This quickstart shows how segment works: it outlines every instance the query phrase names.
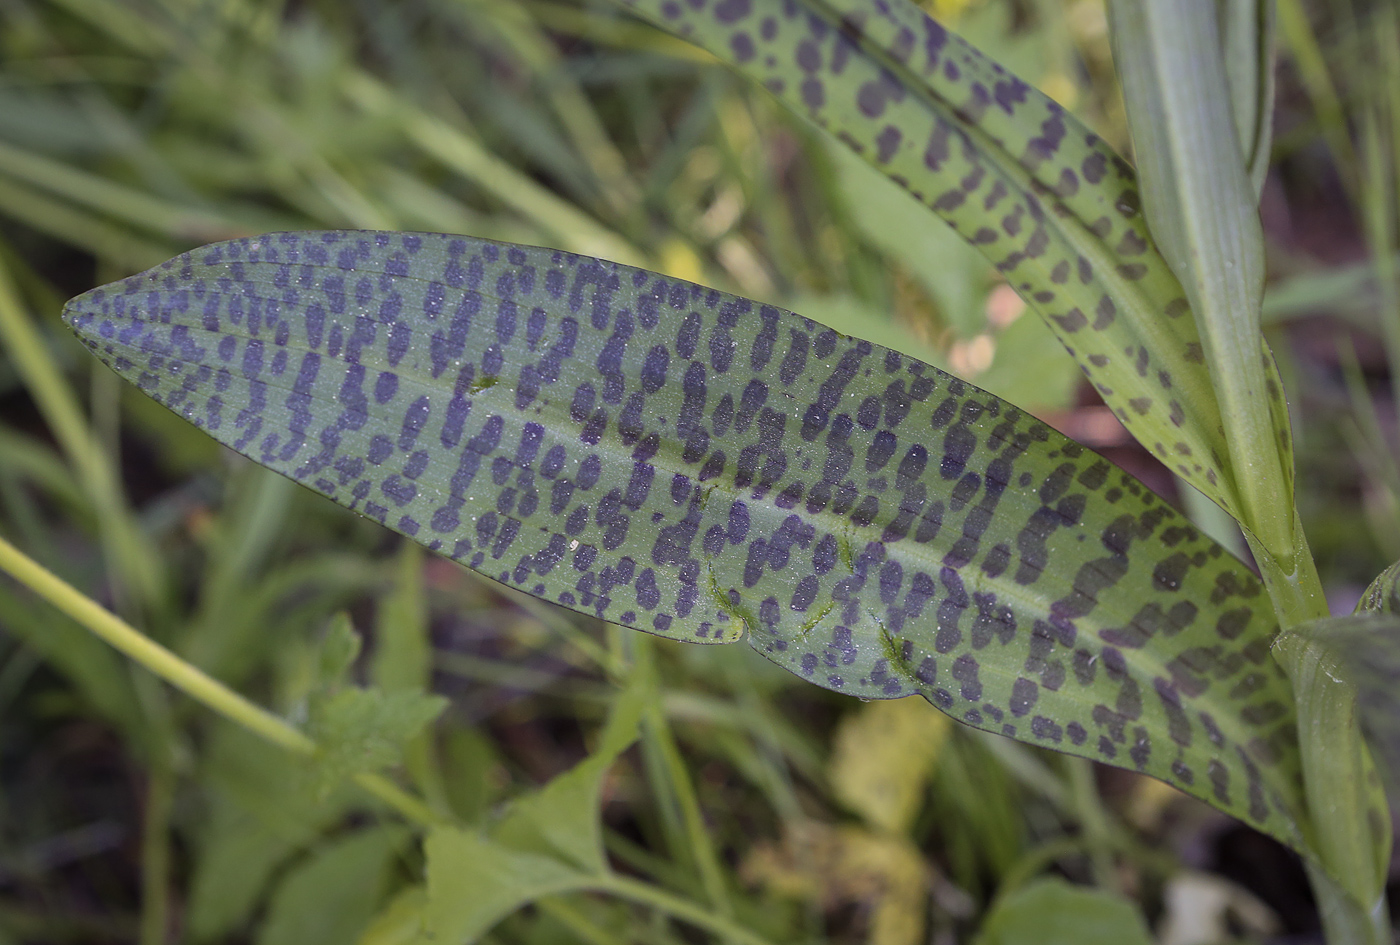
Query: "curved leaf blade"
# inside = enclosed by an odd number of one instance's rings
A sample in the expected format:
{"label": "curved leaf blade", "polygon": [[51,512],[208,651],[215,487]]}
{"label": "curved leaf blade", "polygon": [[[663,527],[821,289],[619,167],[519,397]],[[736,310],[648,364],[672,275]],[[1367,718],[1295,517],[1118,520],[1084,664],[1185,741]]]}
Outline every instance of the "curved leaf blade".
{"label": "curved leaf blade", "polygon": [[728,0],[690,4],[668,0],[617,0],[640,16],[704,48],[763,85],[788,106],[829,132],[924,203],[988,258],[1059,337],[1127,429],[1163,463],[1238,518],[1240,507],[1220,410],[1187,298],[1146,227],[1134,170],[1094,133],[1058,105],[904,0]]}
{"label": "curved leaf blade", "polygon": [[[1279,635],[1274,644],[1275,656],[1291,675],[1299,709],[1302,751],[1315,753],[1303,762],[1307,797],[1323,799],[1343,816],[1327,823],[1330,829],[1314,829],[1305,860],[1326,870],[1341,895],[1353,900],[1361,916],[1384,915],[1383,897],[1390,856],[1388,847],[1374,843],[1377,836],[1389,837],[1391,829],[1386,787],[1394,799],[1400,749],[1395,682],[1400,670],[1400,617],[1389,613],[1362,613],[1310,621]],[[1357,737],[1357,727],[1367,738]]]}
{"label": "curved leaf blade", "polygon": [[872,699],[919,694],[968,725],[1155,775],[1293,844],[1299,799],[1292,693],[1268,652],[1276,630],[1262,587],[1248,570],[1127,474],[1007,403],[915,360],[778,309],[628,267],[558,252],[442,235],[347,232],[273,235],[211,245],[69,303],[64,318],[96,355],[157,400],[244,454],[495,579],[575,610],[693,643],[748,639],[762,654],[818,685]]}
{"label": "curved leaf blade", "polygon": [[1365,590],[1354,611],[1358,615],[1371,613],[1400,615],[1400,561],[1397,561],[1381,572]]}
{"label": "curved leaf blade", "polygon": [[1182,283],[1194,311],[1207,364],[1211,371],[1234,467],[1251,471],[1239,481],[1240,520],[1287,570],[1295,550],[1293,455],[1288,412],[1273,357],[1258,327],[1264,284],[1264,239],[1254,190],[1236,132],[1230,97],[1219,92],[1230,87],[1215,5],[1133,0],[1115,0],[1109,5],[1113,43],[1141,170],[1142,195],[1162,253]]}

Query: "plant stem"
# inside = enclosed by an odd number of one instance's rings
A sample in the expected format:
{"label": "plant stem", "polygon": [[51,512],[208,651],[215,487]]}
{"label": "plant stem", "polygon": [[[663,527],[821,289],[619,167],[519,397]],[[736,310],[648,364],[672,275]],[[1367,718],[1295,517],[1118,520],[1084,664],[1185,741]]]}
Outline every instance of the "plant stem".
{"label": "plant stem", "polygon": [[173,804],[175,784],[174,774],[166,764],[158,763],[151,767],[147,786],[142,839],[142,894],[140,936],[140,945],[165,945],[169,924],[170,834],[170,821]]}
{"label": "plant stem", "polygon": [[85,488],[97,516],[107,557],[121,572],[139,601],[147,604],[162,598],[165,592],[165,578],[148,539],[131,516],[113,469],[79,408],[78,401],[21,302],[5,266],[0,261],[0,342],[64,453]]}
{"label": "plant stem", "polygon": [[[149,638],[0,538],[0,567],[123,654],[209,708],[271,742],[297,754],[312,756],[318,751],[315,741],[276,715],[259,706]],[[427,827],[442,820],[423,802],[379,774],[361,773],[352,778],[359,786],[413,822]]]}
{"label": "plant stem", "polygon": [[625,877],[609,874],[588,880],[588,888],[651,906],[671,916],[706,930],[740,945],[771,945],[768,940],[728,919],[715,914],[706,907],[674,895],[658,887]]}
{"label": "plant stem", "polygon": [[732,917],[733,909],[728,897],[719,857],[706,827],[693,782],[685,765],[662,707],[650,640],[639,635],[632,635],[629,640],[634,658],[634,672],[645,672],[653,692],[643,717],[643,738],[655,751],[660,770],[658,774],[668,782],[681,819],[684,833],[683,841],[695,863],[707,899],[723,917]]}
{"label": "plant stem", "polygon": [[1111,846],[1111,831],[1095,778],[1094,764],[1087,759],[1070,757],[1065,759],[1074,797],[1075,805],[1095,882],[1100,886],[1109,889],[1115,888],[1114,864]]}

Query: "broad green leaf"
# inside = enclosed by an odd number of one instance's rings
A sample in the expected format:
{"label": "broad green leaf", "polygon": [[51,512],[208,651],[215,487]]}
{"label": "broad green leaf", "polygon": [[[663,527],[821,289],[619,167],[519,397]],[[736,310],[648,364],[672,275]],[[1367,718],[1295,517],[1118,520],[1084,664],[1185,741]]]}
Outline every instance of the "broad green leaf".
{"label": "broad green leaf", "polygon": [[521,906],[544,895],[584,887],[608,871],[599,822],[599,801],[602,777],[618,755],[636,740],[647,690],[635,676],[616,701],[597,747],[589,757],[536,792],[512,802],[500,822],[489,831],[441,827],[433,828],[425,842],[428,897],[422,914],[433,941],[470,941]]}
{"label": "broad green leaf", "polygon": [[192,885],[187,914],[190,939],[195,942],[222,940],[245,923],[258,904],[273,873],[295,853],[309,846],[321,833],[344,817],[354,798],[345,788],[323,797],[303,761],[233,725],[220,722],[213,731],[201,776],[208,789],[209,804],[195,850]]}
{"label": "broad green leaf", "polygon": [[1057,334],[1125,426],[1165,464],[1233,514],[1239,515],[1238,493],[1217,403],[1189,302],[1147,229],[1133,168],[1066,110],[903,0],[716,0],[707,4],[670,0],[617,0],[627,8],[714,53],[850,147],[940,216],[986,256]]}
{"label": "broad green leaf", "polygon": [[778,309],[635,269],[558,252],[438,235],[347,232],[275,235],[211,245],[69,303],[66,320],[97,355],[149,394],[233,448],[505,584],[615,623],[694,643],[748,640],[763,655],[818,685],[870,699],[920,694],[965,724],[1157,776],[1289,842],[1297,842],[1298,762],[1291,691],[1268,653],[1276,628],[1261,585],[1246,568],[1130,476],[1010,405],[917,361]]}
{"label": "broad green leaf", "polygon": [[522,852],[551,855],[588,872],[601,873],[607,868],[598,816],[602,778],[619,754],[637,739],[647,690],[635,680],[619,695],[597,747],[589,757],[568,772],[553,779],[537,793],[516,800],[492,832],[493,839]]}
{"label": "broad green leaf", "polygon": [[426,887],[419,885],[405,888],[386,905],[370,922],[355,945],[413,945],[424,932],[424,912],[427,902]]}
{"label": "broad green leaf", "polygon": [[1008,895],[996,905],[985,921],[975,945],[1151,945],[1153,940],[1140,913],[1131,903],[1103,890],[1076,887],[1058,878],[1049,878],[1036,881]]}
{"label": "broad green leaf", "polygon": [[428,864],[428,901],[422,913],[427,931],[418,942],[474,942],[481,934],[527,903],[544,896],[588,887],[592,876],[553,857],[517,851],[470,830],[440,827],[432,829],[424,845]]}
{"label": "broad green leaf", "polygon": [[256,940],[257,945],[343,945],[356,939],[372,919],[387,884],[394,861],[406,845],[409,831],[395,825],[366,828],[325,845],[289,872],[271,898],[268,914]]}
{"label": "broad green leaf", "polygon": [[[1142,191],[1148,220],[1163,255],[1180,281],[1195,313],[1204,354],[1219,400],[1233,467],[1248,472],[1237,479],[1240,505],[1231,511],[1288,570],[1294,548],[1293,461],[1290,425],[1282,385],[1259,327],[1264,278],[1264,240],[1249,163],[1253,155],[1242,150],[1236,120],[1250,122],[1261,108],[1255,104],[1248,116],[1232,115],[1230,88],[1215,4],[1207,0],[1114,0],[1110,4],[1113,43],[1142,178]],[[1259,69],[1257,55],[1248,68]]]}

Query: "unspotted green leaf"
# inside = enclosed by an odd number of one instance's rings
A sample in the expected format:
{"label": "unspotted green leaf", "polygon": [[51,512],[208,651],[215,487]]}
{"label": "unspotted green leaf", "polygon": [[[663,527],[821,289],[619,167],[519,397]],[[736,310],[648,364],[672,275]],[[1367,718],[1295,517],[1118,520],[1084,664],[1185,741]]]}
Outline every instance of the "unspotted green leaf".
{"label": "unspotted green leaf", "polygon": [[395,859],[408,840],[408,831],[395,825],[367,828],[325,845],[291,870],[272,896],[269,912],[257,938],[257,945],[342,945],[355,941],[373,917]]}
{"label": "unspotted green leaf", "polygon": [[195,848],[192,886],[187,915],[190,937],[195,943],[221,940],[245,923],[258,905],[274,872],[295,854],[311,845],[324,831],[344,817],[352,799],[348,792],[338,791],[327,795],[317,789],[306,762],[234,725],[221,723],[212,731],[201,776],[208,789],[209,808]]}
{"label": "unspotted green leaf", "polygon": [[431,831],[425,844],[428,867],[428,901],[423,914],[427,942],[473,942],[488,929],[525,904],[543,896],[585,887],[591,876],[554,857],[520,852],[472,831],[439,826]]}
{"label": "unspotted green leaf", "polygon": [[617,756],[635,740],[647,690],[635,673],[631,683],[618,697],[596,750],[585,760],[538,791],[513,802],[497,825],[488,831],[439,827],[430,832],[425,844],[428,898],[423,917],[434,941],[471,941],[515,909],[544,895],[583,887],[607,870],[598,812],[602,777]]}
{"label": "unspotted green leaf", "polygon": [[1013,892],[1000,901],[986,919],[975,945],[1151,945],[1153,940],[1139,911],[1130,903],[1103,890],[1077,887],[1059,879],[1041,879]]}

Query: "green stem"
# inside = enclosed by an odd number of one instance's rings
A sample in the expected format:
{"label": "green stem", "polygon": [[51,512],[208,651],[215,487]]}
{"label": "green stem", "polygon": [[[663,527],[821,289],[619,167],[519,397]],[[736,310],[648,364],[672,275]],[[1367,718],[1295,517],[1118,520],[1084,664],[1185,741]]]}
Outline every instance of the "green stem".
{"label": "green stem", "polygon": [[650,639],[639,635],[633,635],[628,638],[634,658],[634,672],[645,672],[653,692],[644,715],[643,739],[655,751],[660,768],[658,775],[669,783],[670,791],[679,813],[684,834],[683,846],[688,849],[698,871],[706,897],[719,913],[727,918],[733,915],[719,858],[705,824],[694,785],[664,713],[657,684]]}
{"label": "green stem", "polygon": [[612,945],[620,940],[590,920],[564,896],[547,896],[536,901],[535,906],[540,912],[554,919],[587,945]]}
{"label": "green stem", "polygon": [[165,945],[169,926],[170,820],[173,806],[175,783],[174,773],[162,763],[151,767],[147,788],[142,841],[142,900],[139,942],[143,945]]}
{"label": "green stem", "polygon": [[610,874],[588,880],[589,888],[653,907],[673,917],[711,932],[738,945],[772,945],[767,939],[739,925],[730,919],[715,914],[710,908],[679,897],[655,886],[625,877]]}
{"label": "green stem", "polygon": [[1094,763],[1087,759],[1067,757],[1066,762],[1076,808],[1095,881],[1098,885],[1107,889],[1115,888],[1112,849],[1112,832],[1095,779]]}
{"label": "green stem", "polygon": [[0,262],[0,341],[68,460],[77,471],[98,517],[108,559],[120,568],[140,600],[147,602],[159,599],[164,593],[165,580],[148,540],[127,511],[127,506],[110,463],[82,414],[73,391],[67,383],[23,305],[4,265]]}
{"label": "green stem", "polygon": [[[297,754],[314,755],[318,749],[315,741],[276,715],[250,701],[149,638],[0,538],[0,568],[128,657],[215,712],[271,742]],[[353,779],[360,787],[399,812],[406,819],[427,827],[442,820],[422,801],[378,774],[360,773]]]}

